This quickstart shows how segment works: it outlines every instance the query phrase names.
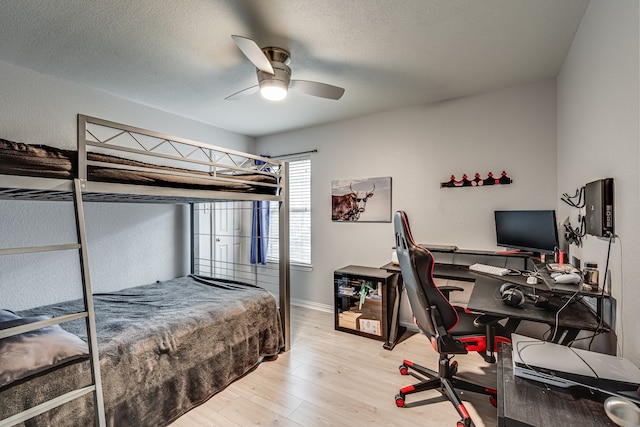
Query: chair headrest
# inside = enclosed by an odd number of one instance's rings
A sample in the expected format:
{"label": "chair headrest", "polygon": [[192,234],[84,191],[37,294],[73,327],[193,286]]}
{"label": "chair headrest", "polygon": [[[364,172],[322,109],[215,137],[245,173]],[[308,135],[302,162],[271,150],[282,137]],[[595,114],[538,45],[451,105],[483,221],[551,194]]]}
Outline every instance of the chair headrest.
{"label": "chair headrest", "polygon": [[433,277],[434,259],[430,251],[418,245],[414,242],[406,213],[398,210],[394,215],[394,227],[396,239],[396,249],[405,287],[413,313],[421,329],[427,334],[435,334],[436,327],[429,313],[432,306],[436,306],[442,322],[441,326],[448,330],[452,329],[458,323],[458,314],[438,288]]}

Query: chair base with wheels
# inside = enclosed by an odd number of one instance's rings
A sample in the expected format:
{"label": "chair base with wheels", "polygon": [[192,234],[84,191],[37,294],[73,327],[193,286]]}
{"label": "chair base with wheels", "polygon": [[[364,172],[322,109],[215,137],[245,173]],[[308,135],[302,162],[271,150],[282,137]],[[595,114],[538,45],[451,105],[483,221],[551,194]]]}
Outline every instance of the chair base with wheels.
{"label": "chair base with wheels", "polygon": [[439,362],[439,372],[437,372],[408,360],[404,360],[398,371],[403,375],[409,375],[419,380],[419,382],[415,384],[401,388],[399,392],[395,397],[395,402],[398,407],[404,407],[406,402],[405,399],[407,395],[423,391],[436,389],[446,397],[453,404],[461,418],[457,425],[461,427],[468,427],[473,425],[471,418],[463,403],[455,391],[455,389],[473,392],[488,395],[491,404],[495,407],[497,406],[497,390],[491,388],[485,387],[454,377],[457,372],[457,362],[453,360],[445,355],[441,355]]}

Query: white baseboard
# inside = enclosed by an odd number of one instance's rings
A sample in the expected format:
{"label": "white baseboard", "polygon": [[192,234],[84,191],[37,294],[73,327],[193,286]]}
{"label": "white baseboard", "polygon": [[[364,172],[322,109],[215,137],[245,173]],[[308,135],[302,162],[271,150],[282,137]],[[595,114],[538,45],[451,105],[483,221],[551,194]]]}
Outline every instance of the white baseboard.
{"label": "white baseboard", "polygon": [[330,305],[318,303],[306,300],[302,300],[293,298],[290,301],[291,305],[307,308],[323,312],[334,313],[334,307]]}

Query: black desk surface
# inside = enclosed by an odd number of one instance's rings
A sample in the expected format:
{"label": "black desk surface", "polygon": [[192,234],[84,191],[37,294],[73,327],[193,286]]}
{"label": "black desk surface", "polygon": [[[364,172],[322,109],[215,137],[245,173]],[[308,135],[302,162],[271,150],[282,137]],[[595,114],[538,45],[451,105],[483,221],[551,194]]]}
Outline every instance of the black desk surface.
{"label": "black desk surface", "polygon": [[[516,284],[529,293],[533,293],[533,289],[526,282],[526,277],[519,275],[496,276],[470,271],[467,265],[435,264],[434,269],[434,277],[475,282],[467,307],[469,310],[516,319],[533,321],[552,325],[556,325],[556,313],[566,302],[569,294],[562,298],[558,295],[550,297],[550,305],[548,309],[537,307],[530,301],[519,307],[508,306],[502,302],[499,292],[500,286],[507,282]],[[600,326],[594,313],[582,302],[576,300],[563,309],[558,317],[558,327],[580,330],[596,330],[600,327],[606,331],[606,326]],[[380,268],[390,271],[400,272],[399,265],[388,263]],[[548,291],[542,283],[536,287],[536,293],[548,296]]]}
{"label": "black desk surface", "polygon": [[[502,302],[499,290],[501,285],[507,282],[519,284],[527,293],[532,293],[532,289],[525,287],[522,283],[523,278],[515,276],[503,276],[499,278],[478,273],[468,272],[477,278],[467,306],[469,310],[495,315],[506,316],[513,318],[544,323],[551,325],[556,325],[556,314],[565,304],[570,296],[548,295],[549,301],[549,308],[536,307],[531,300],[518,307],[508,306]],[[595,331],[599,328],[597,319],[593,312],[582,302],[575,299],[560,311],[557,317],[558,327]],[[538,294],[545,294],[538,290]]]}
{"label": "black desk surface", "polygon": [[[476,276],[472,276],[468,270],[468,265],[477,262],[520,270],[525,265],[532,270],[537,270],[539,279],[538,289],[545,289],[549,291],[571,295],[577,291],[582,295],[594,297],[602,297],[603,295],[601,290],[590,291],[583,288],[579,285],[573,284],[563,284],[555,283],[545,265],[523,257],[522,255],[512,256],[492,254],[486,252],[476,251],[477,252],[467,250],[462,253],[454,253],[465,258],[462,258],[453,263],[449,253],[434,253],[436,262],[434,272],[435,277],[447,278],[459,280],[475,280]],[[525,277],[508,275],[508,281],[528,286]],[[400,272],[400,266],[391,262],[379,268],[389,271],[396,272]],[[481,257],[477,259],[473,258],[474,256]],[[606,292],[604,296],[610,296]],[[523,266],[515,266],[521,264]]]}
{"label": "black desk surface", "polygon": [[552,389],[541,383],[514,376],[512,362],[512,349],[510,344],[500,344],[497,370],[498,400],[498,427],[504,427],[515,426],[519,427],[528,426],[576,426],[585,427],[596,426],[616,426],[607,416],[602,403],[585,398],[578,398],[561,389]]}
{"label": "black desk surface", "polygon": [[[440,264],[436,263],[434,267],[434,277],[451,279],[460,280],[475,281],[477,276],[474,276],[473,274],[466,265]],[[401,273],[400,265],[391,262],[379,268],[392,272]]]}

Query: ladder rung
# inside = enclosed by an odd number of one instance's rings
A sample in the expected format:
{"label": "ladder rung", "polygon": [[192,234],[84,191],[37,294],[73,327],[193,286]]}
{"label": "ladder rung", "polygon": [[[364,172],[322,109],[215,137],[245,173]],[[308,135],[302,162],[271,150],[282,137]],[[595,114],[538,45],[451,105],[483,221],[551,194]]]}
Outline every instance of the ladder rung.
{"label": "ladder rung", "polygon": [[0,421],[0,427],[6,427],[13,426],[43,413],[84,395],[95,390],[95,385],[90,385],[79,389],[77,389],[38,405]]}
{"label": "ladder rung", "polygon": [[32,247],[12,248],[0,249],[0,255],[6,255],[19,254],[32,253],[52,251],[57,251],[77,249],[81,248],[81,244],[59,244],[61,245],[56,245],[36,246]]}
{"label": "ladder rung", "polygon": [[0,330],[0,339],[23,333],[49,326],[74,320],[88,317],[88,312],[79,312],[79,313],[57,316],[50,319],[47,319],[10,328]]}

